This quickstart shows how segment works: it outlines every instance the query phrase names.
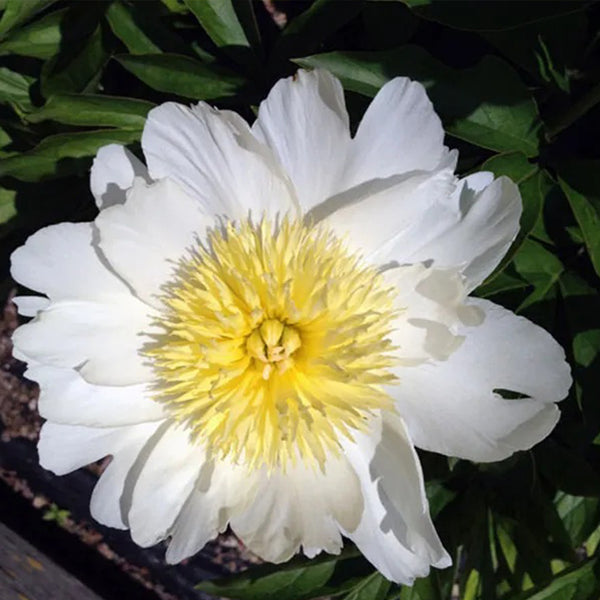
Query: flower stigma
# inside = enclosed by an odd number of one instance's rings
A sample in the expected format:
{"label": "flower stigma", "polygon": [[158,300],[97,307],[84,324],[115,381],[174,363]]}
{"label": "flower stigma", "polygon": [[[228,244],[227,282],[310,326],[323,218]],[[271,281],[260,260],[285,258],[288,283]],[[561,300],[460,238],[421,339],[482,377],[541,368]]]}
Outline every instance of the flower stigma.
{"label": "flower stigma", "polygon": [[382,386],[395,380],[389,369],[394,364],[389,336],[395,314],[394,293],[375,268],[366,264],[326,227],[310,226],[299,220],[284,219],[279,223],[230,222],[209,232],[206,240],[183,258],[161,297],[164,309],[156,322],[159,329],[144,350],[155,372],[154,397],[167,405],[174,419],[187,425],[194,441],[205,446],[208,453],[250,468],[283,468],[300,460],[323,469],[327,455],[341,453],[340,435],[352,439],[352,431],[363,431],[375,411],[392,408],[392,401]]}

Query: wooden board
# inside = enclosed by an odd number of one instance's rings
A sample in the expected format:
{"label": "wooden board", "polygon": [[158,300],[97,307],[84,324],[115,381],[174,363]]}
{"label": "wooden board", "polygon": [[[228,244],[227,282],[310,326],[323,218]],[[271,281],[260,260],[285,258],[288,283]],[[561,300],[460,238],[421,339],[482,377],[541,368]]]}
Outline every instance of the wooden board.
{"label": "wooden board", "polygon": [[0,599],[5,600],[102,600],[98,596],[45,555],[39,551],[13,531],[0,522]]}

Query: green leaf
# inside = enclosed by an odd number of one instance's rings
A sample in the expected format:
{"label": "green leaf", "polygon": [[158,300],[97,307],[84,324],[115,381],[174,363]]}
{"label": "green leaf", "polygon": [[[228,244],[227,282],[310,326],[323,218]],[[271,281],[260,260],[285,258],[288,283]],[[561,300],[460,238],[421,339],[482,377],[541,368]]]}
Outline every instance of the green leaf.
{"label": "green leaf", "polygon": [[439,586],[437,582],[438,574],[436,571],[431,571],[429,576],[425,578],[418,578],[412,586],[403,586],[399,595],[397,596],[398,600],[442,600],[442,597]]}
{"label": "green leaf", "polygon": [[504,600],[596,600],[600,591],[600,580],[598,576],[598,559],[591,559],[563,571],[552,579],[549,583],[539,586],[528,592],[512,595]]}
{"label": "green leaf", "polygon": [[[251,2],[247,0],[191,0],[185,0],[185,4],[192,12],[214,43],[239,64],[248,65],[255,69],[258,64],[254,48],[260,48],[260,36]],[[243,16],[243,25],[239,20]]]}
{"label": "green leaf", "polygon": [[0,103],[15,103],[23,110],[27,111],[34,110],[30,100],[30,88],[36,79],[10,70],[4,67],[0,67]]}
{"label": "green leaf", "polygon": [[95,91],[103,69],[109,57],[108,53],[104,47],[101,27],[97,26],[81,50],[73,54],[56,56],[45,63],[42,71],[41,86],[42,94],[47,98],[55,94],[79,92],[90,92]]}
{"label": "green leaf", "polygon": [[574,336],[573,341],[574,356],[577,362],[584,367],[590,367],[600,355],[600,329],[590,329],[578,333]]}
{"label": "green leaf", "polygon": [[[230,0],[185,0],[185,4],[191,11],[216,45],[220,47],[251,47],[248,38],[240,22],[236,13],[236,5]],[[246,0],[241,1],[246,4]]]}
{"label": "green leaf", "polygon": [[43,107],[27,116],[27,121],[35,123],[47,120],[51,120],[67,124],[81,126],[99,126],[116,127],[122,129],[141,130],[145,124],[147,112],[154,106],[152,103],[136,99],[97,95],[59,95],[51,97]]}
{"label": "green leaf", "polygon": [[8,145],[12,143],[12,139],[9,133],[3,129],[1,127],[0,130],[0,149],[4,148]]}
{"label": "green leaf", "polygon": [[505,269],[496,276],[478,287],[476,291],[476,295],[483,298],[488,298],[504,292],[522,289],[527,287],[528,283],[522,279],[516,277],[507,273]]}
{"label": "green leaf", "polygon": [[[190,45],[177,27],[173,27],[173,20],[165,19],[165,11],[163,7],[155,2],[126,2],[119,0],[114,0],[106,11],[106,19],[114,35],[126,46],[129,53],[136,55],[153,54],[164,52],[185,55],[192,55],[197,49],[196,41]],[[183,12],[187,12],[185,6]]]}
{"label": "green leaf", "polygon": [[461,600],[474,600],[480,597],[481,587],[481,576],[480,572],[476,569],[471,569],[464,585],[464,592]]}
{"label": "green leaf", "polygon": [[[540,541],[545,549],[552,569],[552,559],[557,559],[571,563],[577,562],[578,558],[570,536],[550,494],[540,486],[534,486],[527,509],[520,512],[531,525],[528,528],[532,537]],[[528,552],[526,563],[532,565],[529,571],[535,574],[537,565],[535,555]]]}
{"label": "green leaf", "polygon": [[431,481],[426,483],[426,490],[429,503],[430,513],[433,519],[437,516],[446,505],[456,497],[456,491],[450,489],[441,482],[437,481]]}
{"label": "green leaf", "polygon": [[537,164],[530,163],[526,156],[519,152],[508,152],[493,156],[485,161],[479,170],[483,170],[492,171],[496,177],[504,175],[510,177],[515,183],[519,184],[533,177],[539,170]]}
{"label": "green leaf", "polygon": [[519,274],[534,287],[533,291],[520,305],[517,309],[518,313],[545,298],[557,284],[564,269],[562,262],[552,253],[539,243],[531,239],[526,239],[522,245],[521,250],[514,256],[515,268]]}
{"label": "green leaf", "polygon": [[402,0],[422,18],[435,21],[459,29],[480,31],[508,29],[585,9],[587,3],[583,2],[562,1],[546,2],[520,2],[518,8],[510,2],[488,2],[478,3],[476,8],[472,1],[461,0],[450,2],[446,2],[435,0]]}
{"label": "green leaf", "polygon": [[592,556],[596,551],[600,544],[600,524],[592,533],[589,537],[584,543],[584,546],[588,556]]}
{"label": "green leaf", "polygon": [[571,539],[572,547],[580,547],[589,537],[598,525],[600,517],[600,500],[597,498],[589,497],[575,496],[559,491],[555,499],[556,508],[559,515],[563,522],[565,528]]}
{"label": "green leaf", "polygon": [[119,55],[115,57],[124,67],[151,88],[164,92],[198,100],[221,98],[236,95],[245,84],[245,80],[231,71],[221,66],[205,64],[185,56],[164,53],[160,54],[138,56],[126,55]]}
{"label": "green leaf", "polygon": [[512,575],[515,574],[517,570],[518,551],[512,537],[513,529],[513,524],[502,518],[497,518],[495,521],[495,534],[498,545],[498,548],[502,555],[504,563]]}
{"label": "green leaf", "polygon": [[37,13],[53,3],[56,0],[8,0],[4,11],[0,20],[0,36],[6,33],[17,26],[21,24]]}
{"label": "green leaf", "polygon": [[69,9],[54,11],[30,24],[11,33],[0,45],[0,54],[14,54],[43,59],[47,59],[55,55],[59,50],[63,36],[62,31],[64,18]]}
{"label": "green leaf", "polygon": [[106,12],[106,18],[113,32],[127,48],[130,53],[135,55],[142,54],[159,54],[161,50],[146,34],[139,26],[133,16],[132,9],[120,2],[113,2]]}
{"label": "green leaf", "polygon": [[10,220],[17,215],[17,209],[15,203],[16,195],[16,191],[0,188],[0,226],[1,224],[0,232],[4,232],[5,227]]}
{"label": "green leaf", "polygon": [[169,11],[178,14],[184,14],[188,12],[188,10],[183,0],[161,0],[162,4],[163,4],[167,7]]}
{"label": "green leaf", "polygon": [[[494,519],[493,535],[497,551],[498,561],[496,568],[497,580],[505,576],[508,586],[513,590],[532,588],[533,582],[543,582],[552,576],[552,562],[557,550],[573,558],[568,537],[550,499],[535,486],[528,493],[522,494],[520,499],[513,504],[512,511],[516,511],[516,516],[509,517],[501,513],[496,515]],[[507,486],[515,483],[506,481]],[[525,528],[522,523],[528,523]]]}
{"label": "green leaf", "polygon": [[365,578],[353,588],[348,594],[344,596],[344,600],[384,600],[386,597],[391,587],[391,582],[378,572],[374,572],[373,574]]}
{"label": "green leaf", "polygon": [[200,582],[195,588],[213,595],[241,600],[306,600],[331,594],[339,595],[352,590],[365,580],[365,576],[373,574],[372,566],[363,559],[355,548],[349,546],[338,556],[326,555],[309,560],[297,556],[286,564],[277,566],[267,564],[218,580]]}
{"label": "green leaf", "polygon": [[217,584],[206,582],[198,586],[201,591],[244,600],[275,600],[283,597],[289,600],[296,600],[312,597],[314,591],[319,589],[326,583],[333,573],[334,563],[324,563],[291,571],[283,570],[275,572],[270,575],[253,581],[249,579],[241,583],[241,587],[237,587],[240,583],[239,581]]}
{"label": "green leaf", "polygon": [[329,70],[340,78],[345,88],[369,96],[374,96],[383,84],[396,76],[406,76],[419,81],[425,86],[437,112],[441,115],[446,131],[452,135],[482,147],[501,152],[522,152],[527,158],[538,154],[539,117],[536,106],[527,89],[513,69],[504,62],[489,55],[473,68],[462,70],[455,70],[439,62],[417,46],[405,46],[393,50],[377,52],[332,52],[293,60],[300,65],[307,67],[321,67]]}
{"label": "green leaf", "polygon": [[486,598],[490,587],[493,583],[493,564],[492,547],[490,537],[490,511],[486,505],[486,500],[476,485],[471,489],[463,489],[453,505],[460,507],[460,512],[455,516],[453,526],[462,546],[460,562],[461,567],[458,573],[458,583],[462,592],[461,598],[464,600],[482,597]]}
{"label": "green leaf", "polygon": [[497,276],[506,266],[510,262],[534,227],[540,216],[545,195],[545,191],[548,181],[545,175],[539,171],[537,165],[531,164],[522,153],[507,153],[494,156],[489,159],[482,165],[481,170],[488,170],[493,172],[496,177],[507,176],[518,184],[522,199],[523,211],[520,219],[519,230],[517,237],[493,274],[489,276],[488,282]]}
{"label": "green leaf", "polygon": [[581,228],[575,225],[565,225],[565,230],[569,236],[569,237],[574,243],[584,245],[585,241]]}
{"label": "green leaf", "polygon": [[589,256],[597,274],[600,275],[600,179],[598,174],[600,170],[600,161],[577,161],[562,166],[559,170],[559,183],[568,200],[576,220],[581,230]]}
{"label": "green leaf", "polygon": [[[141,135],[140,131],[110,130],[99,130],[76,133],[59,134],[46,138],[36,147],[25,153],[0,160],[0,177],[9,176],[28,182],[39,181],[47,177],[60,176],[71,173],[79,164],[68,160],[93,157],[101,146],[112,143],[121,144],[127,144],[139,140]],[[86,162],[86,167],[80,170],[85,171],[90,166]]]}
{"label": "green leaf", "polygon": [[333,574],[335,567],[335,560],[325,562],[292,567],[287,565],[277,569],[269,568],[254,568],[235,576],[216,581],[207,581],[199,584],[195,587],[202,591],[219,596],[244,600],[278,600],[282,598],[289,600],[300,600],[313,597],[327,582]]}
{"label": "green leaf", "polygon": [[[600,405],[597,391],[600,387],[600,311],[598,311],[598,290],[573,271],[568,271],[560,277],[560,288],[567,320],[574,362],[575,391],[578,407],[584,418],[587,426],[586,437],[593,438],[600,428]],[[574,442],[580,442],[583,433],[580,429],[574,436]]]}

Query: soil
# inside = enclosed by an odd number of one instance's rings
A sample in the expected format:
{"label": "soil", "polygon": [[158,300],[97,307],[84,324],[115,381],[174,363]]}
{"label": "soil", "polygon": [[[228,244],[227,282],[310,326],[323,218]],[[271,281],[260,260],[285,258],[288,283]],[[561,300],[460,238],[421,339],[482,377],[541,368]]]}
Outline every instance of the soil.
{"label": "soil", "polygon": [[[199,577],[208,578],[241,571],[262,561],[249,552],[232,533],[227,532],[208,544],[198,555],[176,567],[168,567],[164,562],[164,546],[146,550],[140,549],[127,539],[129,534],[107,529],[92,521],[87,510],[89,495],[95,481],[109,462],[108,458],[71,475],[58,478],[38,466],[35,447],[43,421],[37,412],[38,386],[22,376],[26,366],[12,356],[11,334],[19,323],[15,305],[11,301],[13,291],[3,309],[0,321],[0,484],[13,491],[14,512],[34,510],[41,522],[45,521],[69,535],[71,541],[91,549],[156,598],[162,600],[180,600],[184,598],[208,598],[208,596],[192,590]],[[30,519],[30,515],[17,515],[15,523]],[[65,546],[62,542],[55,547]],[[29,508],[24,508],[23,500]]]}
{"label": "soil", "polygon": [[4,307],[0,324],[0,420],[4,427],[1,434],[1,440],[5,442],[18,437],[35,441],[38,438],[42,420],[37,411],[38,390],[37,385],[23,378],[25,364],[12,357],[12,347],[11,336],[18,323],[18,319],[15,305],[11,301],[14,296],[13,291]]}

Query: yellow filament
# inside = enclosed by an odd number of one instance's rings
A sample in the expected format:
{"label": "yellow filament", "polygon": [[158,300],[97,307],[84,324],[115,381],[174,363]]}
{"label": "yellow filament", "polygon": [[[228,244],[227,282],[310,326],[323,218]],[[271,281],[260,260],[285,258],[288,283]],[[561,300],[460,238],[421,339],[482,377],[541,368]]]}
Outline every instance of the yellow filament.
{"label": "yellow filament", "polygon": [[327,453],[340,453],[340,436],[352,437],[352,430],[363,430],[374,411],[391,408],[391,401],[381,386],[394,380],[388,369],[393,363],[388,335],[392,324],[394,295],[374,268],[365,265],[328,228],[307,226],[301,221],[284,221],[278,225],[269,222],[230,224],[209,233],[206,243],[193,250],[182,263],[163,293],[164,315],[158,321],[161,331],[145,349],[156,375],[155,398],[167,404],[173,417],[189,426],[192,437],[217,456],[229,458],[250,468],[285,466],[300,460],[323,467]]}

